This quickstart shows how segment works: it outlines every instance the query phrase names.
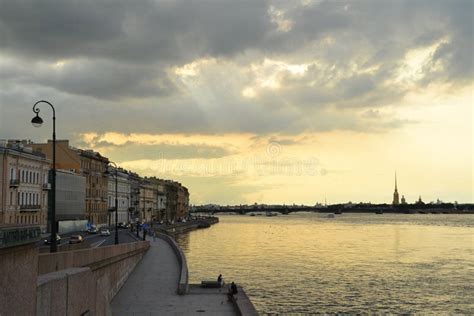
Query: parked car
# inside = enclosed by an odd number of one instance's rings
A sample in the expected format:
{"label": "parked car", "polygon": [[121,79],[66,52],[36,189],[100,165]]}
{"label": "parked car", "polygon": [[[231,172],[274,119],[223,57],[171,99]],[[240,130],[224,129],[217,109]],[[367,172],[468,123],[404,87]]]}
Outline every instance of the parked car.
{"label": "parked car", "polygon": [[[50,235],[48,238],[44,240],[44,244],[49,245],[51,244],[51,240],[50,237],[51,239]],[[61,236],[60,238],[59,234],[56,234],[56,243],[59,244],[60,244],[61,240]]]}
{"label": "parked car", "polygon": [[122,223],[118,223],[118,227],[121,228],[125,229],[128,228],[128,224],[124,222],[120,222]]}
{"label": "parked car", "polygon": [[89,234],[97,234],[98,232],[97,228],[93,227],[91,228],[87,231]]}
{"label": "parked car", "polygon": [[102,228],[100,231],[100,235],[103,236],[110,236],[110,231],[108,229]]}
{"label": "parked car", "polygon": [[82,243],[84,240],[82,236],[80,235],[72,235],[69,240],[69,244]]}

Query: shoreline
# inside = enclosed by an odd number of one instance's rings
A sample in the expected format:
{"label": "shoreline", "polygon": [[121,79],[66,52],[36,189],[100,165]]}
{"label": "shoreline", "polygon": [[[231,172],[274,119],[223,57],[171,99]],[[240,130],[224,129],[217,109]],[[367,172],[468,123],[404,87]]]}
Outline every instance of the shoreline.
{"label": "shoreline", "polygon": [[[182,295],[203,295],[219,297],[223,300],[227,300],[227,287],[223,286],[219,288],[205,288],[201,287],[201,284],[189,284],[188,270],[186,256],[177,242],[175,236],[184,233],[199,229],[206,228],[218,223],[219,219],[216,217],[202,217],[189,222],[171,225],[167,225],[166,227],[155,226],[152,228],[157,233],[157,237],[167,242],[173,249],[180,265],[181,273],[177,294]],[[250,315],[248,316],[258,315],[258,312],[242,286],[238,285],[238,292],[230,301],[234,308],[237,315]]]}
{"label": "shoreline", "polygon": [[450,210],[428,209],[412,209],[404,210],[382,209],[334,209],[314,210],[310,209],[306,210],[287,211],[271,209],[257,209],[255,210],[247,210],[243,211],[237,210],[204,211],[200,211],[193,214],[202,214],[223,215],[231,214],[236,215],[264,214],[267,213],[277,213],[280,215],[288,215],[294,213],[299,213],[332,214],[342,214],[346,213],[351,214],[421,214],[427,215],[431,214],[452,215],[474,215],[474,210]]}

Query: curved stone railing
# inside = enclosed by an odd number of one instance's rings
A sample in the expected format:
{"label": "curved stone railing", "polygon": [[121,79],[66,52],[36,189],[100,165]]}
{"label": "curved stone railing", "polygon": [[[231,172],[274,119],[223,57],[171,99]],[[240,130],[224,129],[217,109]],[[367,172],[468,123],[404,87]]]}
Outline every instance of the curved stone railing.
{"label": "curved stone railing", "polygon": [[186,294],[188,290],[188,270],[186,258],[182,250],[173,238],[169,235],[158,232],[156,232],[156,236],[161,239],[167,242],[171,246],[177,257],[180,265],[180,275],[177,292],[181,295]]}
{"label": "curved stone railing", "polygon": [[[149,241],[138,241],[133,243],[127,243],[96,248],[89,248],[71,251],[41,254],[35,262],[38,268],[36,310],[38,315],[83,315],[87,314],[96,315],[111,315],[109,304],[150,247]],[[55,299],[51,300],[54,295]]]}
{"label": "curved stone railing", "polygon": [[93,270],[117,261],[146,252],[150,246],[148,241],[141,241],[133,243],[126,243],[118,245],[114,245],[97,248],[89,248],[72,251],[40,254],[38,257],[38,273],[39,275],[74,267],[89,267]]}

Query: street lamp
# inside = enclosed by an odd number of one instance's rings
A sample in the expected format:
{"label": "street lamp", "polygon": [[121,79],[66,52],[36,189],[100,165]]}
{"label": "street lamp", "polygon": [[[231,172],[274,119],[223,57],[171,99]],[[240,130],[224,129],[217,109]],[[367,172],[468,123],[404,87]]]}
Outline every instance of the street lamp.
{"label": "street lamp", "polygon": [[109,161],[109,164],[112,164],[115,168],[115,244],[117,245],[119,244],[118,231],[118,168],[115,162]]}
{"label": "street lamp", "polygon": [[50,252],[57,252],[57,242],[56,238],[57,232],[56,219],[55,221],[56,213],[56,197],[55,199],[56,191],[56,139],[55,122],[56,118],[55,113],[55,109],[51,103],[47,101],[41,100],[34,104],[33,111],[36,115],[31,121],[32,125],[35,127],[39,127],[42,125],[43,121],[39,114],[40,110],[37,106],[41,103],[45,103],[49,105],[53,112],[53,154],[52,177],[52,191],[51,210],[51,214],[50,223],[51,227]]}

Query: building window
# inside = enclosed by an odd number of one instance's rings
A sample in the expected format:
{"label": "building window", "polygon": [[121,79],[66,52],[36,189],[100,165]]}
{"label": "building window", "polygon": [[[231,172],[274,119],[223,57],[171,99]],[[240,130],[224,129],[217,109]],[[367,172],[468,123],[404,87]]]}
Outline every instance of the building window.
{"label": "building window", "polygon": [[11,180],[15,180],[14,168],[11,168],[10,171],[10,178]]}
{"label": "building window", "polygon": [[13,193],[11,190],[10,195],[10,205],[13,205]]}

